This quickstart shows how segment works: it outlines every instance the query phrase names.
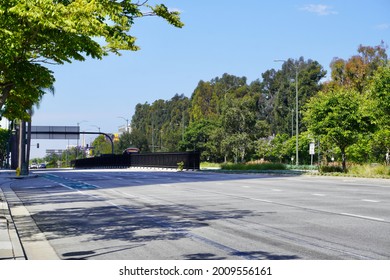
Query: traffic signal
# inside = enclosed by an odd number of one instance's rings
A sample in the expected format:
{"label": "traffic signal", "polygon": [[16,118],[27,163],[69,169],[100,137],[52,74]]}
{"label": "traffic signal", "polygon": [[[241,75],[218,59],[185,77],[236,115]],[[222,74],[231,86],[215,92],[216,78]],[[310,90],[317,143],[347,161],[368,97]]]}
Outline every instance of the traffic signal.
{"label": "traffic signal", "polygon": [[37,148],[39,148],[39,143],[37,143]]}

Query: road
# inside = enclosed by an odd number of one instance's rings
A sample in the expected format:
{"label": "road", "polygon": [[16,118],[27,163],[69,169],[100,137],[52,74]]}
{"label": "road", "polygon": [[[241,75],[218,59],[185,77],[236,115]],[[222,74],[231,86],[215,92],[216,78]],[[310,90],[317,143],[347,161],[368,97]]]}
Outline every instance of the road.
{"label": "road", "polygon": [[[15,221],[27,252],[41,231],[60,259],[76,259],[145,260],[150,259],[173,260],[201,259],[206,260],[244,259],[277,260],[321,260],[390,259],[390,184],[389,180],[310,176],[241,175],[197,172],[180,172],[129,170],[90,170],[84,171],[64,170],[60,171],[49,170],[45,171],[33,171],[40,177],[31,179],[14,181],[10,186],[32,217],[29,222],[20,218]],[[30,227],[33,221],[37,227]]]}

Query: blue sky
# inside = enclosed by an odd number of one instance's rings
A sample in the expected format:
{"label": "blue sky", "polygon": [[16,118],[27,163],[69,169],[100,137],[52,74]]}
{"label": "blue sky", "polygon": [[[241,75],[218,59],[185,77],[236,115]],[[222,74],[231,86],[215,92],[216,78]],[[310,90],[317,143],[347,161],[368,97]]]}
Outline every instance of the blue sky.
{"label": "blue sky", "polygon": [[[357,53],[358,44],[373,46],[380,44],[381,40],[390,45],[390,0],[338,0],[272,1],[250,0],[241,1],[219,0],[195,0],[180,1],[168,0],[153,1],[149,3],[162,2],[172,9],[179,10],[185,26],[181,29],[174,28],[158,18],[149,17],[137,20],[131,32],[136,36],[141,50],[137,52],[126,52],[121,56],[112,55],[101,60],[90,60],[53,67],[56,79],[54,96],[46,95],[33,117],[33,125],[75,125],[81,122],[81,131],[95,131],[100,127],[101,131],[112,133],[117,131],[118,127],[127,123],[120,117],[131,119],[137,103],[153,102],[158,99],[168,100],[177,93],[190,97],[200,79],[207,81],[226,73],[238,76],[246,76],[250,82],[260,78],[262,73],[271,68],[277,69],[282,66],[273,60],[304,57],[303,58],[317,60],[327,71],[332,58],[337,57],[346,59]],[[40,149],[32,147],[32,157],[45,156],[45,149],[65,149],[68,141],[44,141],[40,140]],[[91,137],[87,137],[85,141],[90,142]]]}

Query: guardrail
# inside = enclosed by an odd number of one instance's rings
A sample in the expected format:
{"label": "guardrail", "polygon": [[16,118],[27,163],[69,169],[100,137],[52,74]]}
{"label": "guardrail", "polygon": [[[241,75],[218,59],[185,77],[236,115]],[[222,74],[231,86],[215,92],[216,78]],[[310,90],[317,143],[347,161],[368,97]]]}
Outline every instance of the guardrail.
{"label": "guardrail", "polygon": [[200,152],[176,152],[174,153],[151,153],[139,154],[117,155],[104,155],[97,157],[76,160],[71,163],[74,168],[117,168],[140,167],[174,168],[174,169],[178,168],[178,163],[183,162],[183,169],[192,169],[196,170],[200,169]]}

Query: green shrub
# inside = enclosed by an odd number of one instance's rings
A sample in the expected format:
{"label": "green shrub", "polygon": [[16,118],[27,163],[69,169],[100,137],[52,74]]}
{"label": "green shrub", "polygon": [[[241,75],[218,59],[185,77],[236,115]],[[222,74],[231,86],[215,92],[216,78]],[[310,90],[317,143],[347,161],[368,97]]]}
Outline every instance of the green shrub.
{"label": "green shrub", "polygon": [[322,165],[321,167],[320,165],[319,171],[322,173],[330,173],[339,172],[339,173],[343,172],[343,170],[341,166],[330,166]]}
{"label": "green shrub", "polygon": [[348,173],[360,176],[368,177],[385,176],[390,176],[390,166],[383,165],[379,164],[367,164],[363,165],[355,165],[351,166],[348,170]]}
{"label": "green shrub", "polygon": [[286,166],[283,164],[277,163],[273,163],[253,164],[244,164],[240,163],[236,164],[229,163],[227,164],[221,164],[221,169],[224,170],[286,170]]}
{"label": "green shrub", "polygon": [[180,171],[183,171],[184,167],[184,162],[182,161],[177,163],[178,167],[179,172]]}
{"label": "green shrub", "polygon": [[221,166],[221,164],[219,163],[203,162],[200,163],[200,168],[220,168]]}

